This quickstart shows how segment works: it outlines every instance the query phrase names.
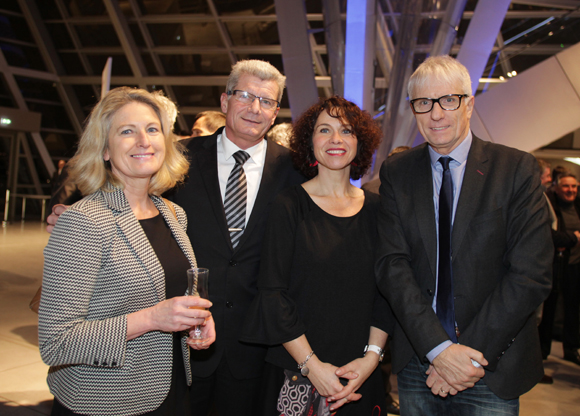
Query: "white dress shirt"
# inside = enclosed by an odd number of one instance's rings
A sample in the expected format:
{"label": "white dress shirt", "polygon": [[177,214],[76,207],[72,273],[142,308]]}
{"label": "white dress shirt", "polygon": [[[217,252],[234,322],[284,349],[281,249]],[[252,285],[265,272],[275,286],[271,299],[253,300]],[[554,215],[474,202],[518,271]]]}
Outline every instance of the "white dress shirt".
{"label": "white dress shirt", "polygon": [[225,129],[223,129],[222,134],[218,135],[217,140],[217,158],[219,183],[222,200],[223,203],[225,198],[227,183],[230,174],[236,163],[233,154],[240,150],[244,150],[250,157],[243,166],[247,182],[247,195],[246,216],[245,225],[247,225],[250,216],[255,202],[261,181],[265,161],[267,145],[266,140],[262,140],[254,146],[245,150],[240,148],[227,138]]}

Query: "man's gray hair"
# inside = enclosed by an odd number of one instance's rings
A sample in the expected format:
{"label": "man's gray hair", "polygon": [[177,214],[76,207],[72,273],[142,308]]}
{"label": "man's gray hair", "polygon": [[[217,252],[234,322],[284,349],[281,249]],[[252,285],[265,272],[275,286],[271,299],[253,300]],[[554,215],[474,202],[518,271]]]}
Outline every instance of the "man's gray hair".
{"label": "man's gray hair", "polygon": [[235,90],[241,75],[246,74],[257,77],[263,81],[274,81],[278,87],[278,93],[277,102],[281,101],[285,85],[286,77],[281,74],[275,67],[266,61],[256,60],[241,60],[234,65],[228,79],[226,87],[226,93]]}
{"label": "man's gray hair", "polygon": [[[449,93],[458,93],[472,95],[471,86],[471,79],[467,68],[457,60],[447,55],[428,57],[415,71],[409,79],[408,88],[408,94],[410,99],[423,98],[414,96],[415,92],[423,87],[435,77],[440,83],[452,84],[459,83],[461,91],[454,91]],[[423,97],[425,98],[437,98],[439,97]]]}

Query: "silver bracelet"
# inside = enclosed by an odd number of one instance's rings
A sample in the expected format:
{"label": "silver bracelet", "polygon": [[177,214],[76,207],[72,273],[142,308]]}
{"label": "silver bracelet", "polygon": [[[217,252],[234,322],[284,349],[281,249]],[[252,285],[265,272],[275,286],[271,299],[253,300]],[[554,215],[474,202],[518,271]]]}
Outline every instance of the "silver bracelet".
{"label": "silver bracelet", "polygon": [[298,364],[298,368],[303,376],[307,376],[309,374],[309,370],[307,366],[306,365],[310,358],[314,355],[314,351],[312,350],[308,355],[304,361],[302,363]]}

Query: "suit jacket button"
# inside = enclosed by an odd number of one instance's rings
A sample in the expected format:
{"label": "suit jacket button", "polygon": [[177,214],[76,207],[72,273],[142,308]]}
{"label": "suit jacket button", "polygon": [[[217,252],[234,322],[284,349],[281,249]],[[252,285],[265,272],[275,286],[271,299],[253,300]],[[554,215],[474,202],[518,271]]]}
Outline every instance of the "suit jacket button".
{"label": "suit jacket button", "polygon": [[114,362],[111,362],[111,366],[116,366],[117,365],[116,361],[112,361]]}
{"label": "suit jacket button", "polygon": [[233,267],[237,266],[237,262],[236,262],[232,260],[230,260],[229,263],[229,265]]}
{"label": "suit jacket button", "polygon": [[99,365],[99,361],[98,360],[94,360],[94,364],[93,362],[94,365]]}
{"label": "suit jacket button", "polygon": [[427,289],[427,292],[429,296],[433,296],[433,290],[429,289]]}
{"label": "suit jacket button", "polygon": [[234,304],[233,306],[233,302],[228,302],[230,301],[226,302],[226,307],[229,308],[233,308]]}

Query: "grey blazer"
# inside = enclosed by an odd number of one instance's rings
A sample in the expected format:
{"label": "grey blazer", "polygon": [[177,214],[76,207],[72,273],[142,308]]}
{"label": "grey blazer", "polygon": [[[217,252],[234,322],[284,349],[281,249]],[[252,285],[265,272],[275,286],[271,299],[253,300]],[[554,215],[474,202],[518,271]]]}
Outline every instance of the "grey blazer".
{"label": "grey blazer", "polygon": [[[154,410],[163,402],[170,388],[173,359],[172,334],[158,331],[149,332],[130,341],[126,340],[127,314],[150,307],[165,299],[165,280],[164,271],[140,224],[134,215],[122,190],[116,189],[111,192],[98,191],[78,202],[61,215],[44,250],[45,257],[42,296],[39,312],[39,348],[43,361],[50,366],[47,382],[52,394],[65,406],[77,413],[93,415],[134,415]],[[175,205],[177,219],[160,197],[150,197],[169,226],[175,239],[193,267],[197,263],[186,232],[187,218],[182,208]],[[182,337],[183,357],[174,357],[184,360],[188,384],[192,384],[189,349]]]}

